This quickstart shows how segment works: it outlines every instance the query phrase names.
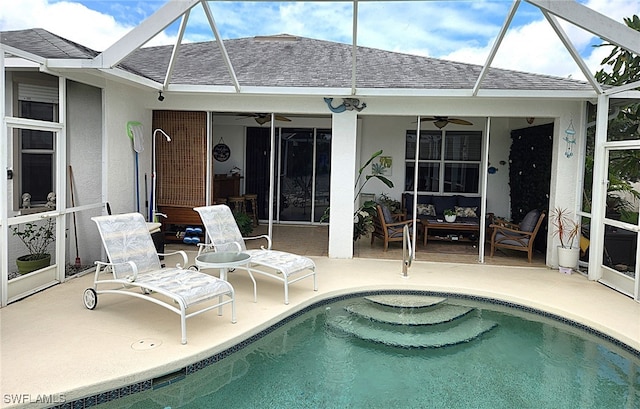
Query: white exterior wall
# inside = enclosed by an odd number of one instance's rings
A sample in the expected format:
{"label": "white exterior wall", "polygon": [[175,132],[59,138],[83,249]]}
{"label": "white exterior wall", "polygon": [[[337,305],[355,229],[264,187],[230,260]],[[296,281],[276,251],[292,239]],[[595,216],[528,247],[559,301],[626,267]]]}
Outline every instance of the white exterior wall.
{"label": "white exterior wall", "polygon": [[[67,161],[72,166],[73,174],[73,185],[75,206],[83,206],[100,203],[102,199],[102,191],[99,187],[103,184],[102,171],[102,89],[71,81],[67,81]],[[66,222],[67,230],[73,229],[74,233],[66,235],[66,262],[73,265],[76,257],[80,257],[82,265],[90,265],[95,261],[100,259],[102,247],[98,232],[90,217],[101,214],[99,208],[77,212],[75,217],[68,216]],[[68,209],[72,206],[71,195],[69,191],[66,195]],[[74,234],[78,235],[78,253],[75,252]],[[70,174],[62,175],[62,179],[70,180]]]}
{"label": "white exterior wall", "polygon": [[144,215],[144,174],[148,173],[149,195],[151,186],[152,112],[145,105],[145,97],[151,94],[114,82],[109,82],[104,93],[105,104],[104,117],[104,151],[103,162],[105,178],[103,189],[104,200],[109,202],[113,213],[124,213],[136,211],[135,194],[135,153],[131,139],[128,137],[126,125],[128,121],[137,121],[142,123],[144,128],[144,150],[139,156],[139,183],[141,191],[141,211]]}

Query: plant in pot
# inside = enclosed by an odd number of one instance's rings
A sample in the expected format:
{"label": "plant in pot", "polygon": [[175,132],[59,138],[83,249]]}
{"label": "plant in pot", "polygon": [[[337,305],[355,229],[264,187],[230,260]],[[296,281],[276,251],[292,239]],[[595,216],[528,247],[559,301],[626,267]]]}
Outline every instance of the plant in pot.
{"label": "plant in pot", "polygon": [[450,209],[445,209],[443,213],[444,213],[445,220],[450,223],[454,222],[456,219],[456,213],[454,210]]}
{"label": "plant in pot", "polygon": [[16,261],[19,274],[26,274],[50,265],[51,255],[48,251],[49,246],[55,241],[55,224],[52,218],[48,218],[45,222],[39,224],[35,223],[25,223],[23,227],[20,225],[12,227],[12,233],[20,239],[27,248],[29,254],[18,257]]}
{"label": "plant in pot", "polygon": [[[366,201],[355,210],[353,217],[354,228],[353,232],[353,242],[357,241],[359,238],[369,234],[374,231],[374,223],[373,219],[377,216],[376,201]],[[365,179],[359,189],[358,188],[363,173],[366,169],[374,160],[384,152],[380,150],[373,154],[359,170],[357,180],[356,178],[354,189],[357,189],[354,198],[354,203],[358,203],[359,197],[368,181],[372,179],[377,179],[390,188],[394,187],[394,183],[381,173],[379,167],[373,167],[371,175],[365,175]],[[325,222],[329,221],[330,213],[330,207],[327,207],[319,222]]]}
{"label": "plant in pot", "polygon": [[234,211],[233,214],[239,229],[243,237],[247,236],[253,232],[253,219],[246,213],[242,211]]}
{"label": "plant in pot", "polygon": [[568,210],[558,207],[551,212],[551,223],[553,227],[553,235],[558,237],[560,244],[558,247],[558,263],[560,271],[567,274],[571,274],[572,270],[576,268],[578,263],[580,251],[579,246],[575,244],[577,238],[579,238],[580,228],[580,224],[573,219]]}

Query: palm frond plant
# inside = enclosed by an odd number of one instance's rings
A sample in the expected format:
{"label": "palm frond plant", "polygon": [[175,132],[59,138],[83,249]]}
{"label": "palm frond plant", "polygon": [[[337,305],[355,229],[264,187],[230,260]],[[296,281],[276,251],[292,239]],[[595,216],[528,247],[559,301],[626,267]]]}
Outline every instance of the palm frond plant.
{"label": "palm frond plant", "polygon": [[551,212],[551,222],[554,228],[553,232],[553,236],[557,236],[560,242],[560,246],[563,248],[570,249],[574,248],[575,239],[579,236],[580,230],[580,224],[573,219],[569,211],[563,208],[557,207]]}
{"label": "palm frond plant", "polygon": [[[375,201],[365,201],[362,205],[357,208],[353,215],[354,229],[353,240],[356,241],[361,237],[370,234],[374,228],[373,221],[377,213]],[[390,188],[394,187],[394,183],[382,174],[383,167],[379,166],[372,166],[372,173],[364,176],[365,180],[359,188],[358,187],[363,175],[363,173],[372,162],[383,153],[383,150],[379,150],[372,155],[367,161],[358,171],[358,176],[355,182],[354,191],[356,191],[354,198],[354,203],[358,203],[359,197],[365,186],[371,179],[376,179],[380,181]],[[319,221],[324,222],[329,221],[330,207],[328,207]]]}

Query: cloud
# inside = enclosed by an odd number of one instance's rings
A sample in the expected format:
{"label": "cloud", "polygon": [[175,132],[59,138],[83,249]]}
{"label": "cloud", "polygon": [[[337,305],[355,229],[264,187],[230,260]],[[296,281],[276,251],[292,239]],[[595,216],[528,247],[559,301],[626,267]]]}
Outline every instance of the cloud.
{"label": "cloud", "polygon": [[[510,27],[491,66],[496,67],[578,79],[586,79],[580,69],[542,14],[538,13],[539,18],[522,25]],[[603,42],[591,33],[564,21],[559,20],[563,29],[587,65],[591,74],[600,68],[600,62],[611,50],[592,46],[599,43]],[[623,17],[629,17],[640,10],[640,1],[594,0],[585,4],[589,7],[608,16],[614,20],[621,22]],[[477,64],[484,64],[493,45],[493,39],[490,43],[480,47],[472,46],[462,47],[439,57],[446,59]]]}
{"label": "cloud", "polygon": [[[5,1],[0,9],[0,31],[18,30],[32,28],[42,28],[60,36],[96,50],[101,51],[107,48],[133,29],[137,23],[126,23],[116,20],[113,16],[100,11],[94,10],[78,2],[66,1],[53,2],[46,0],[19,0],[15,1]],[[158,38],[154,39],[154,43],[170,43],[171,39],[165,34],[160,33]],[[131,2],[131,8],[136,4]],[[110,3],[115,6],[116,2]]]}
{"label": "cloud", "polygon": [[[358,9],[358,44],[368,47],[477,64],[484,64],[512,2],[493,0],[474,0],[470,1],[390,1],[360,2]],[[100,51],[110,46],[163,5],[165,1],[25,0],[4,1],[0,13],[0,31],[40,27],[66,38]],[[283,33],[345,43],[352,43],[352,2],[213,2],[209,3],[222,38],[235,38]],[[497,67],[564,77],[583,78],[577,66],[542,15],[535,7],[522,2],[493,64]],[[568,35],[593,72],[598,69],[600,61],[610,50],[592,47],[601,41],[583,29],[563,23]],[[640,11],[640,0],[586,0],[585,5],[620,21]],[[184,42],[209,41],[214,37],[201,5],[197,5],[191,12]],[[173,44],[177,35],[178,23],[174,23],[146,45]]]}

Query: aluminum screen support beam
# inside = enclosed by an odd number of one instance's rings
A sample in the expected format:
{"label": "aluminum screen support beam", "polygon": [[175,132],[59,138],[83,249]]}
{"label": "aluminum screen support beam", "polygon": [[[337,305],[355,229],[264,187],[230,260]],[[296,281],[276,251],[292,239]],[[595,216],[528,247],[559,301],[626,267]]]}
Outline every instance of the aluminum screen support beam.
{"label": "aluminum screen support beam", "polygon": [[358,0],[353,0],[353,12],[352,35],[352,78],[351,95],[356,95],[356,90],[357,80],[356,76],[357,70],[357,33],[358,11]]}
{"label": "aluminum screen support beam", "polygon": [[617,21],[595,11],[573,0],[524,0],[529,3],[585,30],[603,39],[619,46],[635,54],[640,54],[640,33]]}
{"label": "aluminum screen support beam", "polygon": [[225,47],[219,32],[209,5],[206,0],[202,0],[203,7],[211,28],[213,32],[215,37],[224,61],[227,68],[232,81],[236,92],[240,92],[240,85],[238,80],[236,74]]}
{"label": "aluminum screen support beam", "polygon": [[114,44],[98,55],[93,60],[100,68],[112,68],[134,51],[140,48],[152,38],[168,26],[201,1],[202,0],[170,0],[156,12],[143,21]]}
{"label": "aluminum screen support beam", "polygon": [[164,90],[168,87],[175,65],[180,46],[182,42],[187,23],[190,15],[190,10],[189,10],[183,14],[179,29],[178,36],[174,45],[165,77],[163,88]]}
{"label": "aluminum screen support beam", "polygon": [[603,90],[599,83],[596,81],[594,76],[568,37],[555,16],[544,10],[541,10],[543,14],[554,30],[561,41],[576,63],[587,80],[596,91],[598,94],[602,94]]}
{"label": "aluminum screen support beam", "polygon": [[520,3],[520,0],[515,0],[510,9],[506,19],[494,43],[480,74],[477,79],[472,92],[472,96],[477,96],[482,82],[486,76],[496,54],[499,49],[516,12]]}

